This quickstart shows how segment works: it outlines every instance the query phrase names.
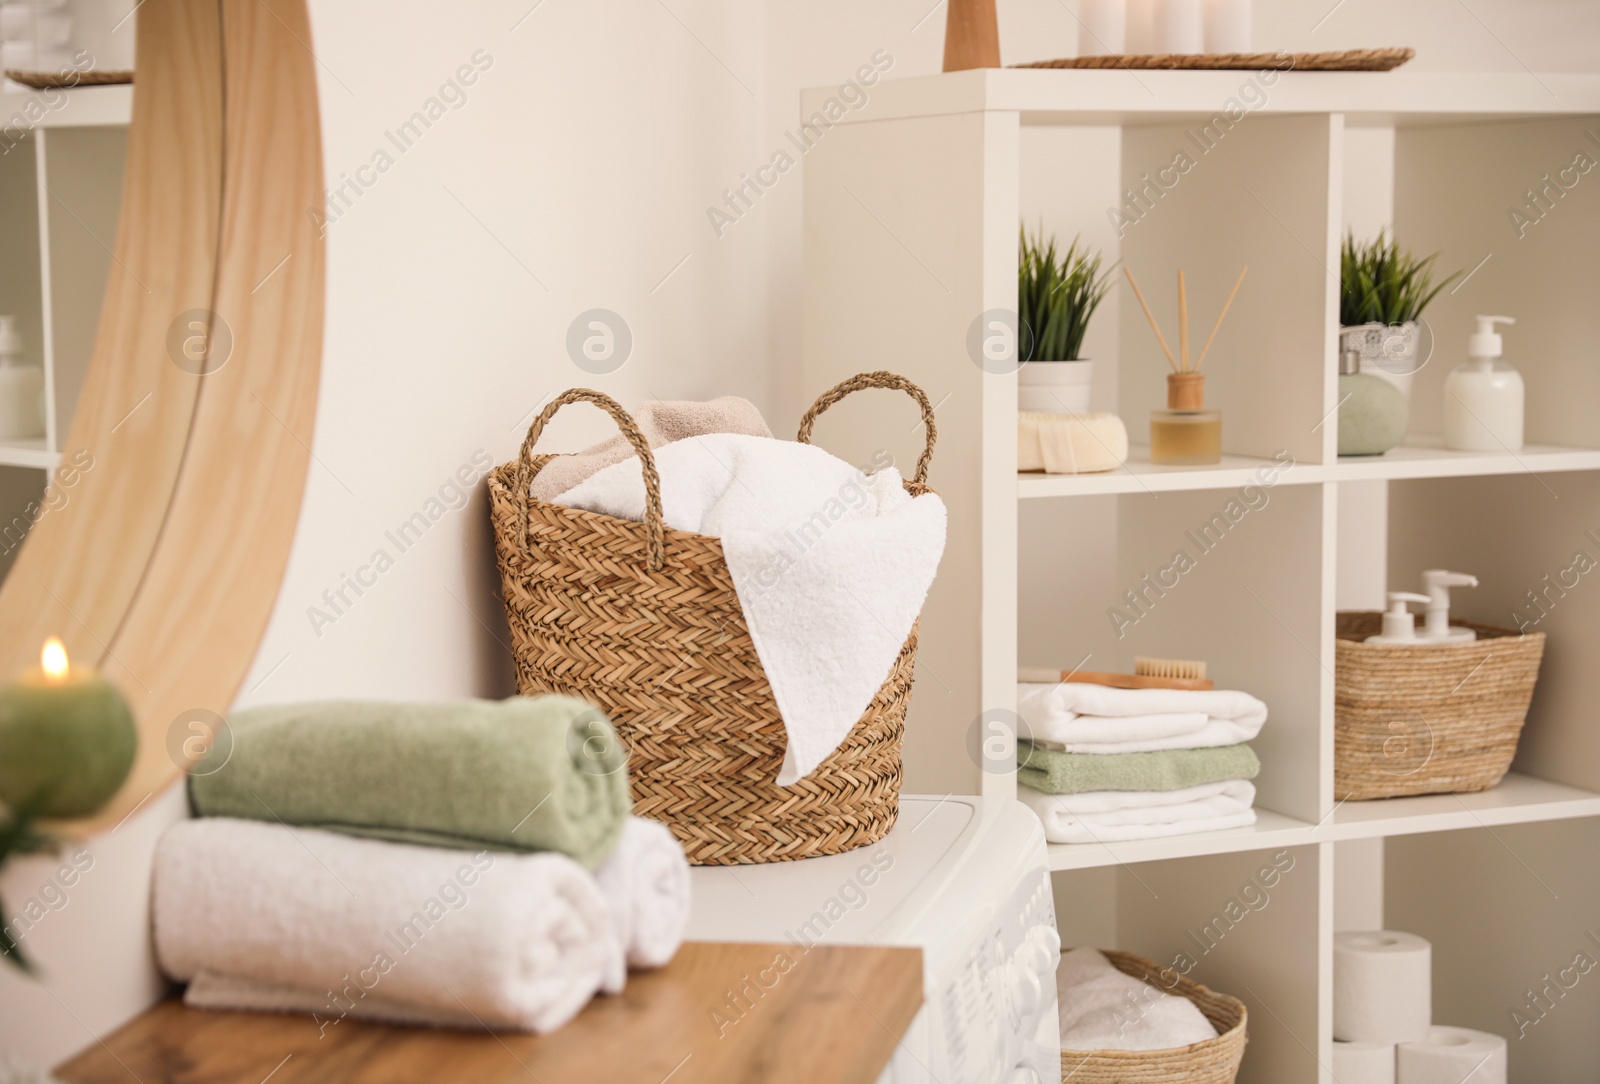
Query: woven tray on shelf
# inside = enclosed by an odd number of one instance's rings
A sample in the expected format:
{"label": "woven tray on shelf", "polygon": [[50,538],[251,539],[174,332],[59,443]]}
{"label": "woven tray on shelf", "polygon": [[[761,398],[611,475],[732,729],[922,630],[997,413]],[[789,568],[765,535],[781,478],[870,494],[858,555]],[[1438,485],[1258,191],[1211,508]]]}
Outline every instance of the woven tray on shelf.
{"label": "woven tray on shelf", "polygon": [[1145,1051],[1102,1050],[1096,1051],[1062,1050],[1062,1084],[1234,1084],[1246,1045],[1247,1009],[1242,1002],[1175,973],[1131,952],[1100,950],[1117,969],[1161,991],[1189,999],[1216,1028],[1218,1037],[1183,1047]]}
{"label": "woven tray on shelf", "polygon": [[[910,697],[917,642],[915,625],[884,684],[844,742],[805,778],[789,788],[776,785],[787,737],[765,673],[748,630],[719,539],[665,527],[662,519],[659,480],[652,451],[625,409],[600,392],[576,388],[558,397],[535,418],[516,462],[501,465],[490,474],[491,516],[520,693],[558,692],[586,699],[608,714],[626,748],[635,814],[667,823],[695,865],[721,865],[781,861],[838,853],[871,844],[887,834],[897,819],[905,715]],[[646,522],[634,522],[533,499],[528,487],[551,456],[531,454],[544,427],[562,405],[589,401],[610,413],[642,462],[647,508]],[[797,439],[808,443],[816,417],[859,388],[902,389],[917,401],[926,429],[926,446],[906,487],[913,495],[928,492],[925,480],[936,436],[932,407],[922,390],[901,376],[879,371],[853,377],[823,395],[803,418]]]}
{"label": "woven tray on shelf", "polygon": [[1434,793],[1482,791],[1499,783],[1511,765],[1528,711],[1545,645],[1545,633],[1521,634],[1514,630],[1456,619],[1451,623],[1477,630],[1478,640],[1457,644],[1381,645],[1362,642],[1382,629],[1380,612],[1341,612],[1336,619],[1335,728],[1335,797],[1358,800]]}
{"label": "woven tray on shelf", "polygon": [[1361,49],[1325,52],[1277,53],[1125,54],[1067,58],[1033,62],[1012,66],[1020,68],[1077,69],[1108,69],[1259,70],[1270,69],[1308,71],[1390,71],[1415,57],[1414,48]]}

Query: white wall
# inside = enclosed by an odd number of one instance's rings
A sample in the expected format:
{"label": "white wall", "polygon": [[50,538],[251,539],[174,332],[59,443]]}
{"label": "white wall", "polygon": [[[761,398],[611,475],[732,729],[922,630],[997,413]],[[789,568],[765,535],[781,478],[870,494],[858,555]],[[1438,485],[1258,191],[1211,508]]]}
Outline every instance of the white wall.
{"label": "white wall", "polygon": [[[311,0],[321,84],[325,165],[333,184],[387,146],[396,161],[329,229],[328,309],[322,389],[302,521],[275,615],[239,703],[335,695],[410,698],[504,694],[510,687],[481,485],[465,508],[447,512],[404,554],[385,538],[481,450],[497,463],[512,457],[529,414],[545,397],[572,385],[595,386],[623,400],[742,393],[764,408],[781,434],[817,390],[797,385],[800,173],[788,173],[718,238],[705,210],[776,150],[795,118],[799,87],[840,82],[879,48],[895,57],[894,77],[931,73],[940,65],[944,11],[927,0],[663,0],[508,0],[462,5]],[[172,792],[93,845],[96,864],[32,940],[49,992],[0,970],[0,1050],[49,1065],[141,1009],[159,988],[145,939],[148,857],[158,831],[183,811]],[[1593,70],[1600,64],[1600,5],[1572,0],[1413,0],[1407,3],[1317,0],[1258,2],[1258,44],[1296,49],[1399,43],[1418,46],[1417,68]],[[1074,53],[1076,33],[1070,2],[1002,2],[1002,51],[1010,62]],[[617,373],[593,377],[567,358],[565,332],[577,313],[601,306],[623,315],[634,333],[634,355]],[[465,97],[402,155],[385,138],[480,49],[493,59]],[[395,564],[338,615],[320,598],[385,547]],[[11,907],[38,894],[54,864],[17,862],[0,879],[0,895]],[[590,408],[554,430],[552,447],[569,449],[607,431]],[[315,631],[306,610],[316,605],[336,619]]]}

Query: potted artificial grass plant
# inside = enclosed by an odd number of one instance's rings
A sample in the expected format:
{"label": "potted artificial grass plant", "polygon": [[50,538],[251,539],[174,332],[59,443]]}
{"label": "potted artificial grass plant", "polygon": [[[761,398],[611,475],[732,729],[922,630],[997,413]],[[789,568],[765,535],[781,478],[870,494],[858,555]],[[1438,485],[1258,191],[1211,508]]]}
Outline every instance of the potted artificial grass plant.
{"label": "potted artificial grass plant", "polygon": [[1019,410],[1058,413],[1088,413],[1094,363],[1080,355],[1089,321],[1109,290],[1112,276],[1101,272],[1102,257],[1074,241],[1065,252],[1059,254],[1054,239],[1030,238],[1024,228],[1021,236],[1019,270],[1019,355],[1023,362],[1018,373]]}
{"label": "potted artificial grass plant", "polygon": [[1409,396],[1411,377],[1420,365],[1417,360],[1420,314],[1441,290],[1461,274],[1458,270],[1435,285],[1431,271],[1438,252],[1420,260],[1404,249],[1382,229],[1374,241],[1357,242],[1352,231],[1347,236],[1341,250],[1341,295],[1340,300],[1341,350],[1355,350],[1361,357],[1362,369],[1373,370],[1389,378]]}

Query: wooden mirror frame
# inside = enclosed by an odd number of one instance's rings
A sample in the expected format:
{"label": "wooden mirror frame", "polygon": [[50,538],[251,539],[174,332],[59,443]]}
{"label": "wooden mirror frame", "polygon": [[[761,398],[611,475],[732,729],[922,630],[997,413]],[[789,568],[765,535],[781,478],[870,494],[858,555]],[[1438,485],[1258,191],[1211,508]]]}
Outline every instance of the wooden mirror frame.
{"label": "wooden mirror frame", "polygon": [[135,94],[114,255],[87,377],[52,485],[58,492],[30,532],[0,591],[0,680],[36,665],[43,639],[59,634],[74,662],[95,665],[124,692],[139,723],[139,750],[130,778],[107,808],[91,820],[57,827],[79,835],[117,824],[180,774],[189,712],[227,713],[252,662],[276,599],[298,519],[308,469],[321,363],[325,246],[309,212],[323,206],[323,178],[315,63],[305,0],[145,0],[139,9]]}

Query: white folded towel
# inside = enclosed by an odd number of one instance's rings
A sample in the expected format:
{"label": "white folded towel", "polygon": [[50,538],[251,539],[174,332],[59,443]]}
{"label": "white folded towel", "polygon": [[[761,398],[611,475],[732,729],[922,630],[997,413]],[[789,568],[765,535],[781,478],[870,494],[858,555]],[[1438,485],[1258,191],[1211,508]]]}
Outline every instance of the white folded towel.
{"label": "white folded towel", "polygon": [[[655,451],[665,521],[671,528],[719,537],[741,608],[785,727],[788,747],[777,783],[787,786],[806,776],[844,740],[887,678],[919,614],[944,548],[946,508],[936,495],[909,496],[896,469],[886,466],[870,476],[815,446],[739,434],[713,434],[673,442]],[[605,468],[554,499],[556,503],[635,521],[644,520],[645,494],[637,458]]]}
{"label": "white folded towel", "polygon": [[1266,704],[1245,692],[1226,690],[1121,689],[1081,682],[1018,683],[1019,737],[1075,752],[1107,754],[1234,745],[1255,739],[1267,718]]}
{"label": "white folded towel", "polygon": [[[624,952],[618,968],[658,968],[669,962],[683,941],[689,918],[691,872],[681,845],[663,824],[631,815],[625,822],[621,837],[613,853],[594,870],[594,877],[610,908],[616,934]],[[605,985],[608,990],[620,989],[625,977],[612,974]]]}
{"label": "white folded towel", "polygon": [[1161,792],[1092,792],[1068,795],[1050,795],[1025,786],[1018,786],[1018,798],[1042,820],[1047,840],[1054,843],[1086,843],[1136,840],[1247,826],[1255,823],[1255,786],[1248,780],[1232,780]]}
{"label": "white folded towel", "polygon": [[1216,1029],[1191,1001],[1180,995],[1170,994],[1121,972],[1098,950],[1080,947],[1063,953],[1056,975],[1062,1049],[1070,1051],[1122,1050],[1135,1051],[1177,1048],[1217,1037]]}
{"label": "white folded towel", "polygon": [[152,887],[155,946],[163,971],[178,981],[198,980],[189,995],[196,1006],[314,1011],[326,1021],[348,1015],[433,1023],[553,1031],[576,1015],[615,971],[621,950],[606,901],[591,875],[564,855],[469,852],[364,839],[310,829],[226,818],[183,821],[166,830],[156,849]]}

